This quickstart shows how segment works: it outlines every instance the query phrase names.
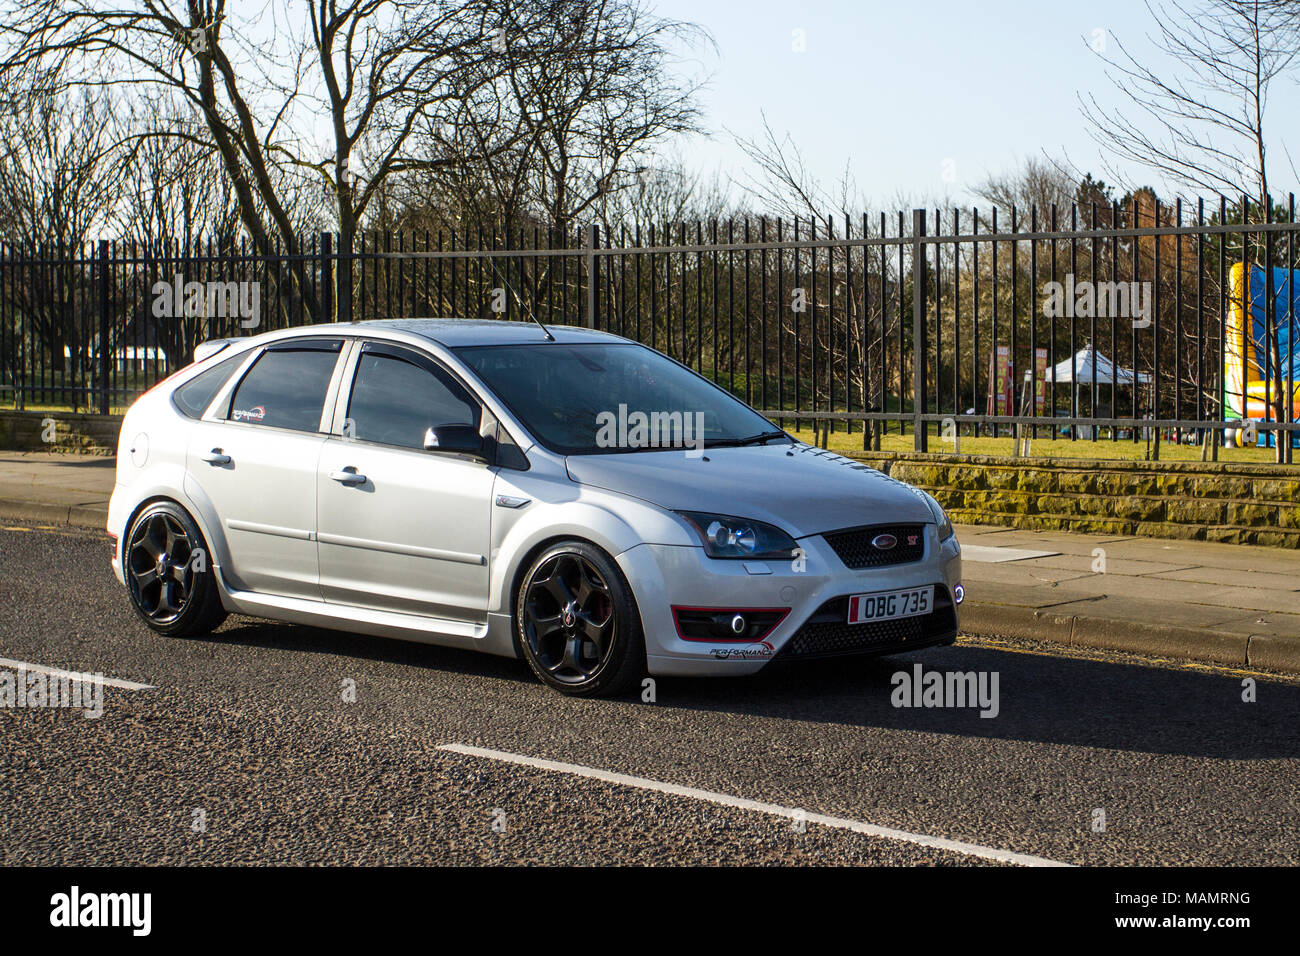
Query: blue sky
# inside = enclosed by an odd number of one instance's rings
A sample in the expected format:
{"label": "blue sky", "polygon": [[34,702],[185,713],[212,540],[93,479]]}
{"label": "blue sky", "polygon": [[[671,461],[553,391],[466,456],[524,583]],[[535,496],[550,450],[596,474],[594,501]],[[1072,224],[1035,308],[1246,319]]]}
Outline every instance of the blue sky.
{"label": "blue sky", "polygon": [[[1116,37],[1133,51],[1149,51],[1154,22],[1141,0],[1093,0],[1087,4],[1028,0],[809,0],[803,3],[775,0],[652,0],[660,15],[697,22],[712,31],[718,52],[696,51],[712,78],[703,98],[707,125],[749,137],[759,133],[763,110],[774,129],[791,135],[821,182],[838,180],[847,163],[872,208],[892,208],[898,195],[971,203],[970,187],[990,173],[1014,169],[1028,156],[1069,156],[1081,169],[1101,171],[1100,151],[1079,111],[1078,94],[1093,94],[1102,105],[1122,102],[1088,43],[1100,35],[1112,54]],[[704,172],[741,173],[745,163],[728,135],[690,141],[681,151],[688,164]],[[1275,124],[1300,115],[1300,68],[1276,82],[1269,109]],[[1270,172],[1281,194],[1298,187],[1281,142],[1271,144]],[[1158,182],[1150,172],[1120,165],[1137,182]],[[805,31],[806,53],[791,49],[796,29]],[[1296,166],[1300,168],[1300,136],[1289,136]]]}

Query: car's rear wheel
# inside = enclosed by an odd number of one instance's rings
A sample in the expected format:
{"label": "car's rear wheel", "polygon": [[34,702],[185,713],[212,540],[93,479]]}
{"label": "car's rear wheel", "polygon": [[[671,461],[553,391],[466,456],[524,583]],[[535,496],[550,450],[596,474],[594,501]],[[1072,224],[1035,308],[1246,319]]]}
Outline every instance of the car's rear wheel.
{"label": "car's rear wheel", "polygon": [[159,501],[144,508],[130,525],[124,547],[123,568],[129,595],[135,611],[150,628],[169,636],[199,636],[216,628],[226,616],[220,597],[207,546],[196,524],[185,510],[173,502]]}
{"label": "car's rear wheel", "polygon": [[585,542],[569,541],[549,547],[538,556],[526,574],[519,590],[515,618],[516,632],[521,653],[539,679],[564,694],[576,696],[608,696],[625,692],[645,673],[645,650],[640,618],[630,586],[613,560],[601,550]]}

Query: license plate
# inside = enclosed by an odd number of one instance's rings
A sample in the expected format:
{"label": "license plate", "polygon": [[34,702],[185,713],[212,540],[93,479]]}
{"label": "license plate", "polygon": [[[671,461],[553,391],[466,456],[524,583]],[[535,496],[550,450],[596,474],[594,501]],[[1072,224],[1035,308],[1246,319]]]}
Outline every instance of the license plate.
{"label": "license plate", "polygon": [[847,623],[853,624],[898,619],[928,614],[932,610],[934,586],[923,587],[855,595],[849,598]]}

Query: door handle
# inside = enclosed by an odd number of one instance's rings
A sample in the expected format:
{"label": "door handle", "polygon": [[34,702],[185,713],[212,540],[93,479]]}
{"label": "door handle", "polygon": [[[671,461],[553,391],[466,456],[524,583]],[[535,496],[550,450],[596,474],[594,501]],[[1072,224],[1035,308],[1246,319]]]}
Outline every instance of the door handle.
{"label": "door handle", "polygon": [[232,459],[229,455],[222,453],[221,448],[214,448],[210,451],[199,456],[203,461],[211,465],[225,465],[230,463]]}
{"label": "door handle", "polygon": [[329,473],[330,478],[343,484],[352,485],[365,483],[367,479],[365,475],[357,473],[353,467],[350,466],[341,470],[336,470]]}

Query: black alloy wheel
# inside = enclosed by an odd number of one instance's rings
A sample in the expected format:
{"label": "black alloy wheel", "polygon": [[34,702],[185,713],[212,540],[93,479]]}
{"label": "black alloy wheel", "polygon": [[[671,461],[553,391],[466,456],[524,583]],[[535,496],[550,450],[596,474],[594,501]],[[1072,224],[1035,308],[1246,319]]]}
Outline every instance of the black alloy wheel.
{"label": "black alloy wheel", "polygon": [[186,512],[173,502],[160,501],[147,506],[130,525],[123,551],[123,570],[133,607],[147,625],[158,632],[175,636],[195,636],[206,633],[219,625],[225,616],[211,565],[211,558],[198,527]]}
{"label": "black alloy wheel", "polygon": [[517,610],[518,635],[523,656],[540,679],[563,693],[580,695],[614,694],[624,689],[644,671],[644,640],[631,590],[611,558],[587,543],[574,541],[551,547],[536,560],[521,586]]}

